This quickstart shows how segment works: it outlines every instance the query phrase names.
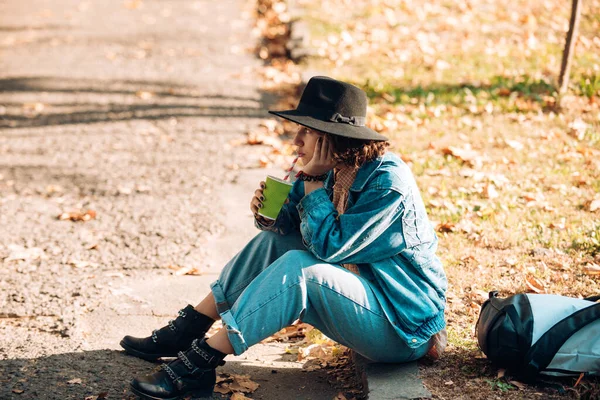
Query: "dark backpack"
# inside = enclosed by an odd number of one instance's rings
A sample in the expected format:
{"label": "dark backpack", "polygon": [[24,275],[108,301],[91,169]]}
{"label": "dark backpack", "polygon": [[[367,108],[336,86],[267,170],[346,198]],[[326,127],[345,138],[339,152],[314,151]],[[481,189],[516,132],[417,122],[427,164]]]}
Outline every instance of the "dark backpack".
{"label": "dark backpack", "polygon": [[577,375],[583,373],[592,375],[600,374],[600,304],[596,303],[600,296],[586,299],[579,299],[547,294],[517,294],[504,299],[498,297],[498,292],[490,292],[488,300],[483,304],[476,327],[476,332],[479,346],[489,359],[498,366],[506,369],[524,381],[534,380],[540,373],[551,375]]}

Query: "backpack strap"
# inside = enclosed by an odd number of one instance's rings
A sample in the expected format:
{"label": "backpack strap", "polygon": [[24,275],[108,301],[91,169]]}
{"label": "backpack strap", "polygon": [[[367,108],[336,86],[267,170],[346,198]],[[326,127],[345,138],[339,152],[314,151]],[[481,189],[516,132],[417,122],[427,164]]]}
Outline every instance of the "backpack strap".
{"label": "backpack strap", "polygon": [[525,356],[523,365],[520,371],[520,376],[525,380],[532,380],[543,370],[549,365],[558,351],[567,340],[575,333],[585,326],[594,321],[600,319],[600,303],[583,308],[564,318],[543,334],[540,338],[530,349]]}
{"label": "backpack strap", "polygon": [[595,295],[597,296],[591,296],[583,299],[585,300],[592,301],[592,302],[596,302],[600,300],[600,295]]}

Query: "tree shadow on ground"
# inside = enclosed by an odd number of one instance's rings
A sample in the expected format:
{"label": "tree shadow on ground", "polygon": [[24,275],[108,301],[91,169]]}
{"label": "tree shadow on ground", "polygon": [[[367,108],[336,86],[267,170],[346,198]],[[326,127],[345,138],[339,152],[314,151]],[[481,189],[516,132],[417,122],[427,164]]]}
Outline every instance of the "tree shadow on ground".
{"label": "tree shadow on ground", "polygon": [[[89,396],[103,396],[109,399],[117,399],[132,400],[138,398],[129,391],[129,382],[132,377],[151,373],[160,367],[160,362],[153,363],[130,356],[121,351],[107,350],[90,351],[67,353],[29,359],[0,360],[0,398],[4,400],[66,400],[73,399],[82,400]],[[239,361],[227,361],[226,365],[218,369],[217,373],[242,374],[249,374],[252,380],[260,385],[259,389],[251,396],[255,398],[274,399],[292,398],[299,400],[316,399],[314,391],[303,389],[308,388],[318,380],[325,380],[323,371],[301,372],[297,369],[250,365]],[[230,395],[220,395],[215,392],[213,399],[228,399]]]}
{"label": "tree shadow on ground", "polygon": [[[136,120],[157,120],[184,117],[198,117],[263,118],[267,116],[265,109],[275,101],[274,96],[262,91],[258,97],[247,96],[214,94],[201,87],[170,82],[141,80],[102,80],[54,77],[13,77],[0,80],[0,92],[5,97],[10,96],[11,101],[0,101],[2,108],[0,115],[0,128],[17,128],[71,124],[110,122]],[[19,97],[24,102],[15,102],[13,97]],[[55,103],[52,98],[60,98]]]}
{"label": "tree shadow on ground", "polygon": [[118,188],[112,187],[103,180],[100,173],[82,173],[74,172],[70,167],[63,167],[40,164],[35,164],[15,165],[13,162],[0,162],[0,175],[4,179],[12,181],[10,190],[16,193],[22,193],[31,192],[41,194],[45,196],[61,195],[65,193],[74,192],[81,196],[91,195],[96,196],[113,196],[118,195]]}

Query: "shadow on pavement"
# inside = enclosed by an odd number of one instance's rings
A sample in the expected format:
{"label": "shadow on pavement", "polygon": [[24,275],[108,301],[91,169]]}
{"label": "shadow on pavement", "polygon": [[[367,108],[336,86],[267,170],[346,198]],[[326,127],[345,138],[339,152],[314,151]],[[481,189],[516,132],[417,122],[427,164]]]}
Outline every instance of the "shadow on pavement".
{"label": "shadow on pavement", "polygon": [[[60,354],[30,359],[0,360],[0,398],[4,400],[66,400],[73,399],[82,400],[89,396],[111,399],[120,399],[131,400],[138,398],[129,391],[129,382],[132,377],[150,373],[160,367],[161,362],[153,363],[130,356],[121,351],[109,350],[97,350]],[[256,399],[318,399],[311,387],[319,387],[318,381],[323,385],[327,385],[324,371],[304,372],[294,369],[267,365],[259,366],[237,360],[227,362],[225,366],[218,369],[217,373],[242,374],[250,375],[251,380],[259,384],[259,389],[250,396]],[[230,395],[221,395],[214,393],[213,399],[227,399]]]}
{"label": "shadow on pavement", "polygon": [[[245,118],[266,118],[266,109],[275,99],[270,95],[261,91],[260,98],[206,93],[201,87],[168,82],[140,80],[102,80],[56,77],[14,77],[0,80],[0,94],[11,96],[12,102],[0,101],[0,128],[18,128],[70,124],[108,122],[136,120],[156,120],[180,117],[222,117]],[[14,102],[15,95],[26,101]]]}

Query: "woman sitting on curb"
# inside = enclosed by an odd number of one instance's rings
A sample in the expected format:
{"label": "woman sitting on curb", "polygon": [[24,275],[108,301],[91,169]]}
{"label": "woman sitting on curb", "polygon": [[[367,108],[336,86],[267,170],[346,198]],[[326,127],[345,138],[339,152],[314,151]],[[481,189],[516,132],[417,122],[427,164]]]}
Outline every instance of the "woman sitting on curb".
{"label": "woman sitting on curb", "polygon": [[[133,392],[145,399],[181,399],[187,396],[209,396],[214,388],[217,368],[228,354],[239,354],[297,320],[313,325],[329,337],[373,361],[395,363],[416,360],[427,354],[437,358],[445,346],[445,294],[447,282],[443,268],[436,254],[437,240],[413,176],[407,165],[393,153],[386,153],[387,138],[366,127],[367,98],[363,91],[349,84],[324,77],[314,77],[307,84],[297,109],[271,113],[300,124],[294,143],[304,166],[276,220],[271,222],[257,214],[262,205],[264,181],[250,203],[260,232],[224,268],[218,280],[211,285],[212,292],[195,307],[189,305],[181,311],[176,319],[146,338],[124,337],[120,344],[128,353],[149,360],[165,357],[178,357],[154,374],[133,379],[131,385]],[[207,340],[204,334],[219,317],[223,322],[223,328]]]}

